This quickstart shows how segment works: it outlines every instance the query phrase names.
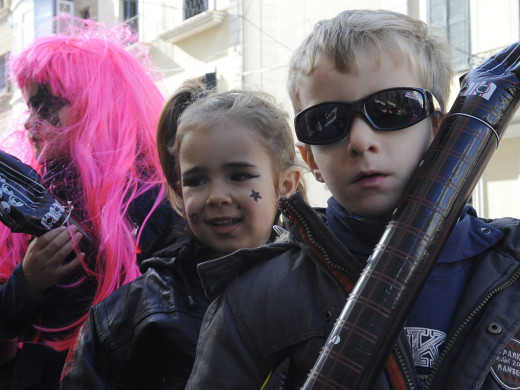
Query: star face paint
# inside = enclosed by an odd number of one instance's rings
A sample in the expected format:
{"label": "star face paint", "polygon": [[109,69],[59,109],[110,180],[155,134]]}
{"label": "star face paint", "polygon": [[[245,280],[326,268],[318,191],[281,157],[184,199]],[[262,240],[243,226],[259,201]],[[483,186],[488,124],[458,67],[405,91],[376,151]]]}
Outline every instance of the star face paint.
{"label": "star face paint", "polygon": [[256,190],[252,190],[252,192],[250,196],[251,197],[253,198],[255,202],[258,202],[258,199],[261,199],[260,193],[255,191]]}

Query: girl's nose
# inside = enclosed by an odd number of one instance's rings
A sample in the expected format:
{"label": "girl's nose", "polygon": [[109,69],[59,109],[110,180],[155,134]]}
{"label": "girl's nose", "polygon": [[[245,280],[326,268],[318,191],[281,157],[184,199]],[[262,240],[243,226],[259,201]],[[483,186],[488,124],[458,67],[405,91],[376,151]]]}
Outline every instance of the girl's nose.
{"label": "girl's nose", "polygon": [[36,114],[32,113],[30,113],[24,124],[24,127],[28,130],[33,129],[39,126],[40,120],[38,119]]}
{"label": "girl's nose", "polygon": [[208,195],[207,202],[209,205],[218,206],[226,205],[231,203],[231,197],[225,185],[221,183],[215,183],[211,185],[210,191]]}
{"label": "girl's nose", "polygon": [[369,123],[364,119],[358,116],[354,119],[348,137],[348,146],[347,146],[349,155],[354,157],[363,155],[368,152],[378,152],[378,138],[377,130],[373,129]]}

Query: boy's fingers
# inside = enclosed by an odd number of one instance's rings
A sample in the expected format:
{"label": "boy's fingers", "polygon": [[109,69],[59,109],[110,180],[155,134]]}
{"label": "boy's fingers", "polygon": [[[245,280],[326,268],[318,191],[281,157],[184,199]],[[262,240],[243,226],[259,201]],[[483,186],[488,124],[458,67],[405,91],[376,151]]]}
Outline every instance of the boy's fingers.
{"label": "boy's fingers", "polygon": [[34,242],[34,248],[38,250],[45,250],[56,251],[60,247],[66,244],[71,238],[71,234],[75,235],[78,229],[74,224],[69,227],[64,226],[51,230],[38,238]]}
{"label": "boy's fingers", "polygon": [[66,230],[66,228],[64,227],[58,227],[60,228],[53,229],[38,237],[31,243],[34,248],[38,250],[41,250],[45,248],[55,240],[58,236]]}
{"label": "boy's fingers", "polygon": [[78,244],[81,240],[83,237],[82,233],[79,232],[79,231],[75,231],[77,232],[73,233],[71,240],[72,244],[74,247],[78,245]]}
{"label": "boy's fingers", "polygon": [[56,252],[64,248],[69,246],[72,248],[75,243],[79,242],[80,236],[81,238],[81,233],[77,232],[77,228],[75,226],[74,230],[69,231],[66,227],[65,230],[61,231],[59,235],[55,237],[55,238],[48,246],[49,250],[55,253]]}
{"label": "boy's fingers", "polygon": [[[57,266],[65,260],[69,254],[73,252],[78,243],[81,239],[82,235],[78,231],[72,237],[68,236],[60,237],[56,240],[55,244],[57,244],[53,248],[52,254],[48,260],[53,263]],[[68,235],[68,231],[66,234]]]}
{"label": "boy's fingers", "polygon": [[[60,270],[61,277],[65,276],[71,272],[77,267],[81,264],[80,263],[79,257],[75,257],[74,259],[67,263],[62,265],[62,266]],[[84,257],[84,254],[81,254],[82,257]]]}

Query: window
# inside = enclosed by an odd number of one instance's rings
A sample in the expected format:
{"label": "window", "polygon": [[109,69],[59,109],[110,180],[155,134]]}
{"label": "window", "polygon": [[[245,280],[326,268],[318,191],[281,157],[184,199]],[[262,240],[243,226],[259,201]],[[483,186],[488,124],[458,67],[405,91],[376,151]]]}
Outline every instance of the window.
{"label": "window", "polygon": [[[69,0],[56,0],[56,16],[65,15],[74,15],[74,5],[73,1]],[[54,29],[58,33],[67,32],[70,27],[68,22],[62,19],[58,19]],[[43,18],[42,21],[43,23],[47,23],[47,19]]]}
{"label": "window", "polygon": [[56,4],[56,15],[69,14],[74,14],[74,4],[72,1],[68,0],[58,0]]}
{"label": "window", "polygon": [[184,18],[187,19],[208,10],[208,0],[184,0]]}
{"label": "window", "polygon": [[9,91],[9,82],[7,65],[9,56],[9,53],[7,53],[0,56],[0,93],[10,92]]}
{"label": "window", "polygon": [[470,27],[469,20],[470,20],[468,0],[430,0],[429,5],[429,14],[428,21],[431,26],[440,28],[445,31],[448,40],[452,48],[452,60],[455,72],[463,72],[469,69],[471,59],[470,36]]}
{"label": "window", "polygon": [[128,24],[134,29],[138,32],[138,5],[137,0],[123,0],[123,20]]}
{"label": "window", "polygon": [[202,79],[203,84],[206,89],[216,89],[217,87],[216,71],[211,73],[206,73],[204,77]]}

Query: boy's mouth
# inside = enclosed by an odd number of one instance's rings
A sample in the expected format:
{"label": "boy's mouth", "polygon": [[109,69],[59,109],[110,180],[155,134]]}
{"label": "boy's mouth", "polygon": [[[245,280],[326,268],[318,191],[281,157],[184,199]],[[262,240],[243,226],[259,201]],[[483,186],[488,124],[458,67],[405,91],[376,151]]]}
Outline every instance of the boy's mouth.
{"label": "boy's mouth", "polygon": [[356,176],[353,181],[354,183],[361,184],[377,184],[383,180],[388,177],[388,175],[382,172],[374,172],[370,171],[372,172],[362,172],[357,175]]}

